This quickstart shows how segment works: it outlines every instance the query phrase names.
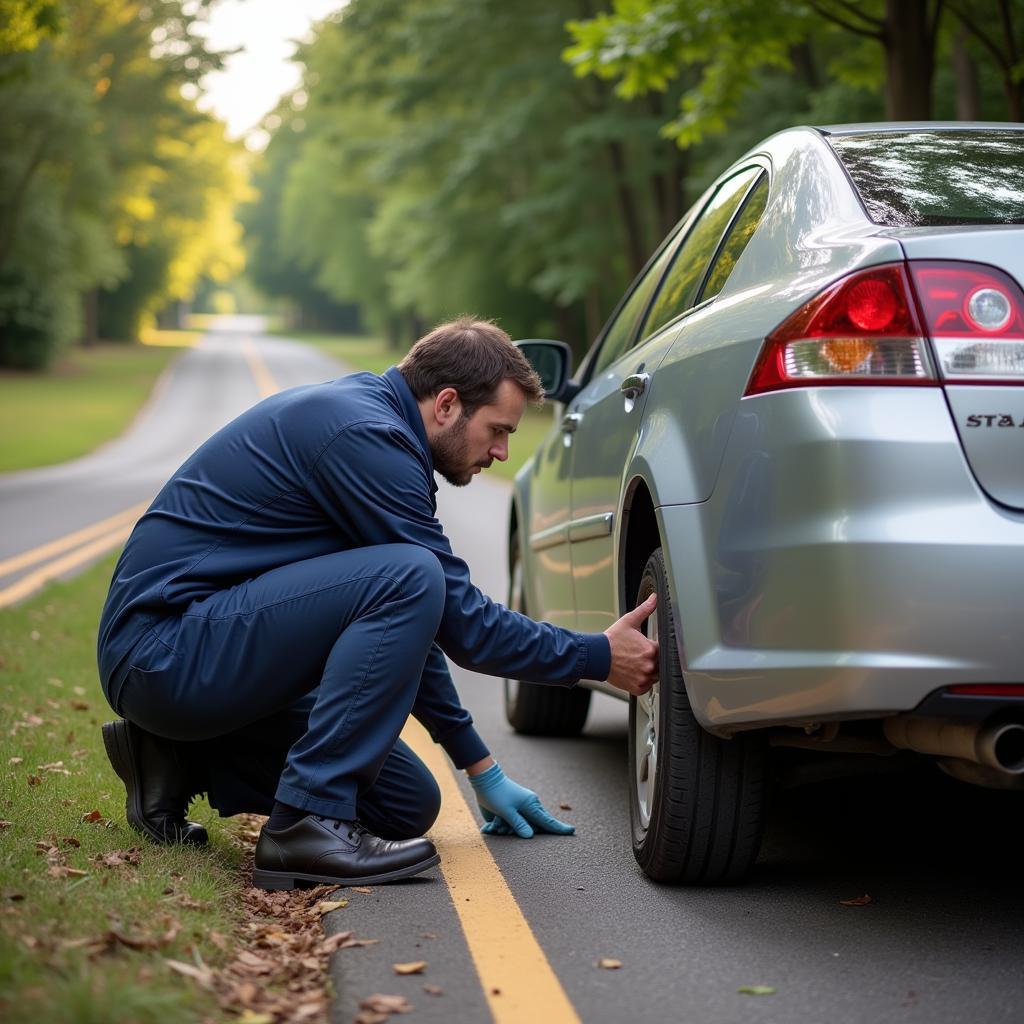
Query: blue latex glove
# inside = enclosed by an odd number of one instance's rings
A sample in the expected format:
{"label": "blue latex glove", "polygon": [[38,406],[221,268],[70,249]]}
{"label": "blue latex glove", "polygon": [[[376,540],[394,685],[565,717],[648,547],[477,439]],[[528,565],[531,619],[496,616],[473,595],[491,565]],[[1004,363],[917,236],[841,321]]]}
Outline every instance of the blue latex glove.
{"label": "blue latex glove", "polygon": [[470,777],[470,782],[475,792],[485,823],[480,830],[485,834],[500,835],[515,834],[522,838],[531,838],[536,830],[563,835],[574,834],[574,826],[556,819],[546,811],[536,793],[510,780],[496,763],[482,773]]}

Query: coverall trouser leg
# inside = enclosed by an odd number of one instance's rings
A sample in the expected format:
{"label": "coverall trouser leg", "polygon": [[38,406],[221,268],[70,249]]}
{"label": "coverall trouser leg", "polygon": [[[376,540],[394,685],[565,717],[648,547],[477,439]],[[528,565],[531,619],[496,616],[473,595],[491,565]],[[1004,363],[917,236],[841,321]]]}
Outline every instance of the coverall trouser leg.
{"label": "coverall trouser leg", "polygon": [[[315,690],[305,732],[291,745],[276,790],[277,800],[330,818],[357,818],[360,793],[370,792],[396,747],[400,732],[414,703],[424,663],[439,626],[445,595],[444,574],[434,554],[416,545],[395,544],[355,549],[284,566],[191,604],[180,619],[160,624],[135,647],[117,701],[117,711],[149,732],[180,741],[213,740],[282,714]],[[397,769],[407,758],[400,747]]]}
{"label": "coverall trouser leg", "polygon": [[[309,715],[318,693],[313,691],[285,710],[228,734],[210,740],[180,745],[205,779],[209,802],[223,816],[245,813],[271,814],[278,784],[290,747],[307,732]],[[405,839],[421,836],[432,826],[440,810],[441,796],[437,783],[424,763],[409,746],[399,739],[385,761],[374,783],[357,794],[357,818],[375,835],[388,839]]]}

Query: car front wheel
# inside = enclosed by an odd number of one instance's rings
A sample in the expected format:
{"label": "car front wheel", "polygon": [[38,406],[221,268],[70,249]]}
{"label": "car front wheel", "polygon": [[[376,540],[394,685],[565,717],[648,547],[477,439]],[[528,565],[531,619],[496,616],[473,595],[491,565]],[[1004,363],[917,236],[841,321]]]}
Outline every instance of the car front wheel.
{"label": "car front wheel", "polygon": [[740,882],[756,860],[763,829],[766,799],[766,750],[761,736],[744,734],[723,740],[705,731],[695,719],[687,696],[673,625],[673,613],[663,552],[659,547],[648,560],[637,597],[637,605],[655,591],[658,596],[657,610],[648,621],[648,635],[660,644],[659,682],[646,696],[630,698],[629,724],[630,810],[634,856],[642,869],[653,880],[664,883],[713,884]]}
{"label": "car front wheel", "polygon": [[[506,719],[517,733],[526,735],[575,736],[581,733],[586,723],[591,699],[591,691],[579,686],[571,688],[549,685],[542,685],[515,679],[506,679],[504,685]],[[513,534],[511,541],[510,585],[508,607],[527,615],[524,583],[517,536]]]}

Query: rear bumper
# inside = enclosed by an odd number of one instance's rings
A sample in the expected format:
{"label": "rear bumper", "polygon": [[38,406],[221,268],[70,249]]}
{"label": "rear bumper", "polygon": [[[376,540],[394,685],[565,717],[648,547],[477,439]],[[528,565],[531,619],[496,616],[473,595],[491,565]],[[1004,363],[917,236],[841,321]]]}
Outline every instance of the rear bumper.
{"label": "rear bumper", "polygon": [[871,717],[913,709],[938,688],[956,683],[1021,681],[1024,677],[1024,515],[998,508],[979,489],[967,465],[941,389],[830,388],[768,394],[742,403],[714,492],[708,502],[657,509],[672,582],[683,666],[694,712],[705,727],[720,733],[774,724]]}

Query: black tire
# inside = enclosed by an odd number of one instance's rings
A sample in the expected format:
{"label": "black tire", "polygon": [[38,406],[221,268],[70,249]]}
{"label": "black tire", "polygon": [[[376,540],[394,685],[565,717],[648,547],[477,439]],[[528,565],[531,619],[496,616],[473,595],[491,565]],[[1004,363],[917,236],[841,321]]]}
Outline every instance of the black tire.
{"label": "black tire", "polygon": [[[544,685],[513,679],[504,679],[504,702],[506,718],[516,732],[525,735],[570,737],[579,735],[585,726],[591,700],[591,690],[578,686],[567,688],[562,686]],[[508,607],[527,615],[519,551],[518,538],[514,533],[511,542]]]}
{"label": "black tire", "polygon": [[725,740],[706,732],[695,719],[686,692],[674,630],[672,608],[663,553],[659,547],[647,561],[637,598],[637,605],[655,591],[659,598],[655,615],[660,651],[660,679],[653,702],[631,696],[629,719],[630,812],[633,852],[640,867],[651,879],[664,883],[702,885],[736,883],[745,877],[757,859],[766,813],[767,748],[761,736],[747,732]]}

